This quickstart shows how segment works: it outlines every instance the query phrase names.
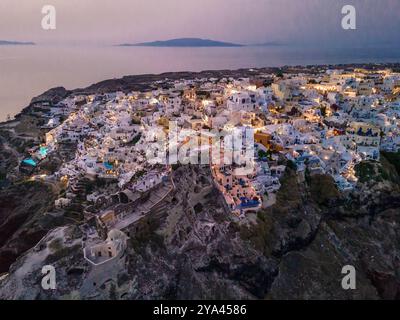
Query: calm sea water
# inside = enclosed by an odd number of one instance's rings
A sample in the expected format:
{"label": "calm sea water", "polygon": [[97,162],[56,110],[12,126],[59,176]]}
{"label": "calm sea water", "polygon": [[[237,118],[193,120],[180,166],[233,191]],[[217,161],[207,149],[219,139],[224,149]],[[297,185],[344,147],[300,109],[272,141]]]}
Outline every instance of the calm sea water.
{"label": "calm sea water", "polygon": [[197,71],[213,69],[229,69],[292,65],[327,64],[367,62],[400,62],[400,50],[386,48],[347,48],[325,49],[316,48],[268,47],[214,48],[161,48],[139,47],[67,47],[38,45],[36,46],[0,46],[0,121],[5,120],[8,115],[14,116],[23,108],[28,105],[32,97],[36,96],[50,88],[57,86],[63,86],[69,89],[84,87],[102,80],[135,74],[152,73],[159,73],[169,71]]}

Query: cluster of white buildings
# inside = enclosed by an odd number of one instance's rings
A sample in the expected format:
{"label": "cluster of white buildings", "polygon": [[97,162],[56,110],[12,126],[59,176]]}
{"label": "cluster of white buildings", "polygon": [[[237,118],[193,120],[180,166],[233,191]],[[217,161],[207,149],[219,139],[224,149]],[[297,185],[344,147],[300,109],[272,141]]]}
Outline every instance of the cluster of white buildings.
{"label": "cluster of white buildings", "polygon": [[[116,93],[69,97],[51,109],[49,120],[45,127],[52,129],[46,134],[46,143],[42,146],[51,152],[70,144],[76,145],[74,159],[63,164],[56,176],[70,181],[81,175],[116,180],[121,191],[129,187],[133,192],[144,192],[158,185],[168,174],[171,163],[148,161],[146,155],[150,145],[160,140],[155,126],[168,135],[171,129],[170,123],[190,133],[176,140],[176,147],[181,147],[203,130],[231,131],[238,128],[251,128],[254,132],[254,153],[251,158],[251,170],[238,170],[241,166],[234,163],[221,161],[210,165],[215,184],[224,196],[228,208],[238,216],[272,204],[276,192],[280,187],[280,177],[284,174],[288,159],[300,175],[308,174],[331,174],[341,191],[352,189],[357,181],[353,167],[362,160],[379,160],[381,150],[397,152],[400,146],[399,120],[400,114],[400,74],[387,70],[372,71],[363,69],[329,70],[322,68],[314,72],[285,74],[277,76],[270,74],[258,74],[252,78],[199,79],[172,81],[167,79],[158,83],[165,88],[144,92]],[[235,157],[244,157],[240,150],[236,150]],[[222,144],[222,151],[226,151],[228,146]]]}

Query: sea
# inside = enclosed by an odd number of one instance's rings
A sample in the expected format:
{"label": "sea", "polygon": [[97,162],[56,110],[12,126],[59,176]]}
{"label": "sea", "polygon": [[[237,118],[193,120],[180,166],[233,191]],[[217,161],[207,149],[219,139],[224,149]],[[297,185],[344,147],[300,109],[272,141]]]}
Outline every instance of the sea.
{"label": "sea", "polygon": [[68,89],[82,88],[103,80],[130,75],[179,71],[194,71],[284,66],[285,65],[311,65],[324,64],[400,62],[400,48],[377,48],[373,47],[361,48],[336,47],[332,48],[280,46],[258,46],[223,48],[219,47],[187,48],[94,46],[84,46],[36,45],[34,46],[0,46],[0,122],[13,117],[29,104],[32,98],[53,87],[62,86]]}

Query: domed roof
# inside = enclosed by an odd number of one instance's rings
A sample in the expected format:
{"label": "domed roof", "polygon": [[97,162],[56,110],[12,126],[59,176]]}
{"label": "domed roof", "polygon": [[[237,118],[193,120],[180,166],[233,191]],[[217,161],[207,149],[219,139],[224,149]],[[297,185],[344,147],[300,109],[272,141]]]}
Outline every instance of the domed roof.
{"label": "domed roof", "polygon": [[113,229],[109,231],[108,236],[108,240],[115,241],[121,240],[124,241],[128,238],[125,233],[117,229]]}

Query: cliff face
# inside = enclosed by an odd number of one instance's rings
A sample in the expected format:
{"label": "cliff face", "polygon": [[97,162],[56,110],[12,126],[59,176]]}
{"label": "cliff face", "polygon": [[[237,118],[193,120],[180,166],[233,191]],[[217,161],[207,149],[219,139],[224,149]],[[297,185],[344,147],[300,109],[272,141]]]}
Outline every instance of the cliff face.
{"label": "cliff face", "polygon": [[268,287],[270,280],[276,272],[276,264],[275,260],[265,256],[239,237],[236,224],[224,210],[222,204],[220,195],[211,182],[209,170],[196,167],[181,167],[176,171],[174,180],[178,186],[174,197],[166,209],[168,216],[159,226],[154,226],[156,237],[152,238],[149,245],[139,239],[137,249],[131,252],[130,270],[133,274],[144,275],[137,278],[137,287],[130,297],[135,299],[158,298],[183,299],[219,299],[226,298],[237,299],[262,298]]}
{"label": "cliff face", "polygon": [[23,182],[0,192],[0,273],[7,272],[11,264],[26,251],[34,246],[45,234],[59,223],[63,224],[63,219],[58,221],[45,214],[54,203],[54,196],[49,188],[41,183],[33,182]]}
{"label": "cliff face", "polygon": [[[272,208],[267,220],[271,219],[273,233],[266,240],[269,245],[266,252],[279,257],[279,273],[274,282],[266,298],[277,299],[373,299],[377,298],[390,299],[399,298],[400,293],[398,268],[400,251],[398,245],[400,235],[397,228],[400,216],[400,200],[399,177],[393,165],[383,158],[380,163],[363,163],[370,167],[374,175],[365,180],[360,177],[363,182],[358,184],[356,190],[347,196],[340,195],[334,196],[334,188],[329,178],[320,176],[311,177],[305,187],[297,185],[302,192],[297,214],[289,211],[277,218],[278,208]],[[345,264],[355,266],[357,274],[357,290],[346,291],[341,288],[342,268]],[[289,219],[297,219],[295,224]],[[289,190],[297,190],[294,186]]]}
{"label": "cliff face", "polygon": [[[374,177],[359,184],[354,192],[348,195],[340,194],[329,176],[312,176],[300,183],[296,174],[290,169],[286,172],[275,205],[256,215],[250,215],[245,222],[239,222],[224,211],[220,196],[210,181],[209,169],[197,167],[180,167],[174,172],[175,192],[161,208],[129,229],[128,248],[122,258],[100,267],[92,267],[83,257],[81,247],[82,234],[76,226],[70,225],[52,231],[35,249],[31,249],[12,265],[9,276],[0,281],[0,299],[27,298],[51,299],[58,298],[107,299],[285,299],[392,299],[400,297],[399,259],[400,255],[398,225],[400,217],[400,179],[395,167],[384,158],[381,163],[367,163]],[[54,265],[57,272],[57,290],[45,291],[41,289],[41,267],[46,264]],[[357,273],[357,289],[345,291],[341,288],[342,268],[346,265],[353,265]]]}

